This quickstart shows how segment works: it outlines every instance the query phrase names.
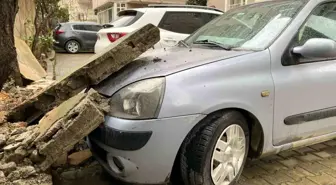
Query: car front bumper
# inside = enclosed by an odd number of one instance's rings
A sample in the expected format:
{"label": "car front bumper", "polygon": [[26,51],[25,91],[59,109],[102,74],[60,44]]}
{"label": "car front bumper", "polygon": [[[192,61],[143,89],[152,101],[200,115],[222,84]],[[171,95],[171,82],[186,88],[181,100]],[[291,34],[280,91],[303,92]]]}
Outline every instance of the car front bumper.
{"label": "car front bumper", "polygon": [[111,117],[107,117],[105,123],[88,137],[88,143],[94,155],[107,171],[116,178],[125,182],[136,184],[163,184],[168,181],[173,167],[174,162],[180,147],[189,132],[200,120],[204,118],[204,115],[191,115],[186,116],[149,120],[125,120]]}

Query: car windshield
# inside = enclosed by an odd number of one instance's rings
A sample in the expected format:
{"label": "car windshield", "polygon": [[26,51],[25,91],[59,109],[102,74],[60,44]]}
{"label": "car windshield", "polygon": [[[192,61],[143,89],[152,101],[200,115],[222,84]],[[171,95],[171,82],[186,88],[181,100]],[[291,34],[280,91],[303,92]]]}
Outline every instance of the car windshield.
{"label": "car windshield", "polygon": [[116,20],[110,23],[111,25],[112,23],[113,27],[123,27],[128,25],[135,17],[135,15],[125,15],[118,17]]}
{"label": "car windshield", "polygon": [[204,26],[197,31],[185,40],[185,43],[189,45],[203,44],[207,44],[219,46],[225,49],[229,49],[236,48],[252,50],[262,50],[268,47],[279,35],[287,26],[294,17],[308,1],[304,0],[295,0],[297,1],[288,0],[286,1],[273,1],[245,6],[229,11]]}

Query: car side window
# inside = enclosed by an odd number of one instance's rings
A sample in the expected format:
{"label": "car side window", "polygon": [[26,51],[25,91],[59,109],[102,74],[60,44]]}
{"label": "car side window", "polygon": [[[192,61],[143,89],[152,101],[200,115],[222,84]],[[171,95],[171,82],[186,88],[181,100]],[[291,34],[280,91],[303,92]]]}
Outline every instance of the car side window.
{"label": "car side window", "polygon": [[91,25],[91,31],[93,31],[97,32],[101,29],[104,28],[100,25]]}
{"label": "car side window", "polygon": [[74,25],[72,26],[74,30],[85,31],[86,31],[85,25]]}
{"label": "car side window", "polygon": [[100,30],[102,27],[103,26],[97,25],[85,25],[85,30],[88,31],[92,31],[96,32]]}
{"label": "car side window", "polygon": [[178,33],[187,34],[191,34],[211,20],[212,16],[211,15],[207,16],[207,13],[195,12],[166,12],[158,26],[160,28],[170,31]]}
{"label": "car side window", "polygon": [[314,38],[325,38],[329,39],[336,40],[336,3],[329,3],[318,6],[315,10],[314,10],[307,20],[303,27],[300,29],[296,38],[297,45],[302,45],[308,40]]}

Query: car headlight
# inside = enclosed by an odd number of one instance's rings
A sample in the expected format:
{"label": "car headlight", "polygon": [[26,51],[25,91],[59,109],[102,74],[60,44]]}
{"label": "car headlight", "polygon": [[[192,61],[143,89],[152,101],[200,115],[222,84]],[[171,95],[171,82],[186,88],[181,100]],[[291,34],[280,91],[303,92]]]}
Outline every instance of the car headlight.
{"label": "car headlight", "polygon": [[129,85],[123,88],[113,95],[110,101],[110,115],[116,117],[126,119],[152,119],[157,117],[161,106],[162,101],[165,88],[165,78],[154,78],[140,81]]}

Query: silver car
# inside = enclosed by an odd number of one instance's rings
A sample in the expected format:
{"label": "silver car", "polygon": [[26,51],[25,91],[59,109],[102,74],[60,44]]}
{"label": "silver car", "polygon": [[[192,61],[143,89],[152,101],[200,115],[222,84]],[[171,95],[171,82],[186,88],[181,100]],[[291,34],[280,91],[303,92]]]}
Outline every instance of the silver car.
{"label": "silver car", "polygon": [[173,48],[158,50],[144,54],[133,63],[95,87],[101,94],[110,97],[111,111],[106,117],[106,122],[89,136],[89,143],[94,154],[111,175],[121,180],[135,184],[162,184],[181,179],[185,185],[231,185],[237,182],[247,158],[258,158],[294,148],[310,145],[336,138],[336,35],[336,1],[322,0],[275,0],[241,7],[230,11],[210,22]]}

